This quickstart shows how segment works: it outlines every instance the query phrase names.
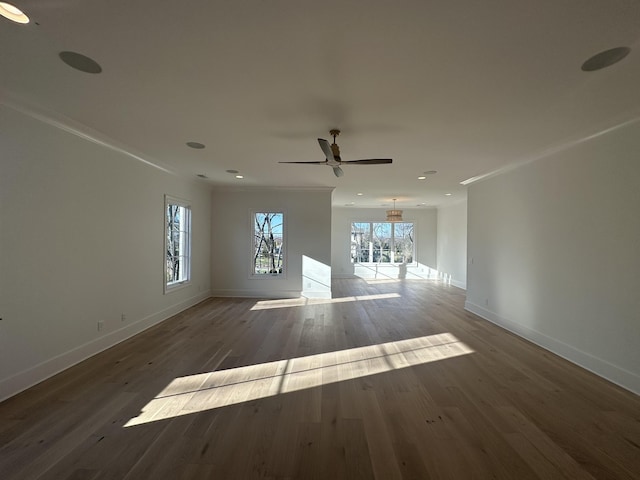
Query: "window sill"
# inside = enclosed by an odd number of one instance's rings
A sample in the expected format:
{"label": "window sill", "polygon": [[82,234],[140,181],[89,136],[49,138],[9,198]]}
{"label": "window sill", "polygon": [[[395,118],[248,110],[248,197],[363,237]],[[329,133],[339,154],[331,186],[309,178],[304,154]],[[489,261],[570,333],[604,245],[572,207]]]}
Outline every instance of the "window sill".
{"label": "window sill", "polygon": [[173,283],[169,285],[165,284],[164,291],[165,295],[176,291],[181,290],[191,285],[191,281],[190,280],[188,281]]}
{"label": "window sill", "polygon": [[285,273],[280,273],[278,274],[252,274],[248,277],[251,279],[263,280],[264,279],[283,279],[287,278]]}

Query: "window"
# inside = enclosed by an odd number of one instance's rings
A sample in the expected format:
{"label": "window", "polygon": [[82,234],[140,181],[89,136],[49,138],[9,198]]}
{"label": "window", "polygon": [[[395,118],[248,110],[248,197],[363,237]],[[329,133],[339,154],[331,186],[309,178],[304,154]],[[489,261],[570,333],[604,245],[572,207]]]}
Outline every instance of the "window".
{"label": "window", "polygon": [[169,196],[165,196],[165,292],[189,282],[190,278],[191,256],[191,208],[189,203]]}
{"label": "window", "polygon": [[414,263],[414,224],[405,222],[353,222],[351,228],[351,263]]}
{"label": "window", "polygon": [[253,247],[252,276],[276,276],[284,274],[285,260],[284,229],[284,214],[281,212],[261,212],[252,214],[253,232]]}

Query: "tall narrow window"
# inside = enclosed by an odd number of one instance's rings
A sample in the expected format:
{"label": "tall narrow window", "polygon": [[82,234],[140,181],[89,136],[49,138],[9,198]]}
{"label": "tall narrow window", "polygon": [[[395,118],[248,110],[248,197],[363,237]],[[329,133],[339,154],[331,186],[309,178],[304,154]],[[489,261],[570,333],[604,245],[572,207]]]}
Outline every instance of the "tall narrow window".
{"label": "tall narrow window", "polygon": [[351,228],[351,263],[414,263],[414,224],[409,222],[353,222]]}
{"label": "tall narrow window", "polygon": [[285,271],[284,213],[280,212],[260,212],[252,214],[253,227],[252,276],[274,276],[283,275]]}
{"label": "tall narrow window", "polygon": [[191,262],[191,208],[189,203],[169,196],[165,196],[165,292],[189,282],[190,278]]}

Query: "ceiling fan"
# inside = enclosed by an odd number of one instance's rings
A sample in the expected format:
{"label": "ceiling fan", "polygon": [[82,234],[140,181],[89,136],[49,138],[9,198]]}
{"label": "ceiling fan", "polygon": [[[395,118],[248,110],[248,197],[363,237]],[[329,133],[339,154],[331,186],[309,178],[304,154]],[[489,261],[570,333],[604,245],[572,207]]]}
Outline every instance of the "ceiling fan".
{"label": "ceiling fan", "polygon": [[340,134],[340,130],[336,129],[332,129],[329,133],[333,136],[333,143],[331,144],[326,139],[318,138],[318,142],[326,157],[325,161],[279,162],[280,163],[302,164],[317,165],[324,165],[331,166],[336,177],[341,177],[344,173],[340,166],[345,164],[356,165],[367,165],[390,164],[392,163],[392,159],[366,159],[345,161],[341,159],[339,147],[335,142],[336,137]]}

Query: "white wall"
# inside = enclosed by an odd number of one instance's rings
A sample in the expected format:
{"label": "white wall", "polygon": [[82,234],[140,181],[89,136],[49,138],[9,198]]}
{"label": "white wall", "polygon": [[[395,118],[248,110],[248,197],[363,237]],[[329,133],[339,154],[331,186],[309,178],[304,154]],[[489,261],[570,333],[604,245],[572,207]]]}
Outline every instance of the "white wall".
{"label": "white wall", "polygon": [[[10,396],[47,377],[209,296],[210,280],[210,188],[168,174],[125,155],[88,141],[0,105],[0,332],[0,399]],[[164,295],[164,193],[191,200],[193,209],[193,282],[186,288]],[[97,328],[98,321],[105,323],[101,332]]]}
{"label": "white wall", "polygon": [[365,278],[405,278],[433,278],[437,275],[436,264],[437,210],[433,208],[403,210],[403,219],[409,222],[414,222],[417,266],[409,266],[406,273],[401,271],[399,267],[394,265],[381,265],[377,267],[363,266],[354,267],[350,259],[350,249],[351,223],[355,221],[384,221],[386,214],[384,208],[368,208],[334,207],[332,222],[332,269],[334,277],[351,277],[355,275]]}
{"label": "white wall", "polygon": [[[212,205],[213,227],[211,249],[211,281],[213,294],[219,296],[235,296],[268,298],[309,296],[330,297],[331,237],[331,188],[279,189],[240,189],[218,188],[212,192]],[[251,211],[281,211],[285,213],[285,225],[286,277],[251,278],[253,225],[251,218]],[[305,278],[303,284],[303,259],[308,256],[307,265],[314,263],[313,272],[322,271],[325,278],[321,280]],[[326,268],[317,268],[323,264]]]}
{"label": "white wall", "polygon": [[447,206],[439,207],[437,213],[437,269],[441,278],[462,289],[466,289],[467,261],[467,204],[466,200]]}
{"label": "white wall", "polygon": [[467,308],[635,392],[640,393],[640,160],[640,125],[635,123],[518,169],[470,186],[468,194],[468,256],[474,263],[468,266]]}

